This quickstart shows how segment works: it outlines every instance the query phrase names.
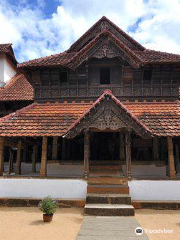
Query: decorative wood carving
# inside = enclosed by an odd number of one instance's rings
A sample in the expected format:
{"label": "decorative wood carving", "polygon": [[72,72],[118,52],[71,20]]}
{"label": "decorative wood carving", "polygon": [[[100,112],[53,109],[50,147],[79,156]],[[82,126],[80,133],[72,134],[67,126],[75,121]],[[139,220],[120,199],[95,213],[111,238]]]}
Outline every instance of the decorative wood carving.
{"label": "decorative wood carving", "polygon": [[80,132],[87,131],[92,128],[95,129],[112,131],[122,129],[133,129],[136,133],[137,134],[144,138],[148,138],[151,137],[149,133],[140,125],[129,115],[128,115],[126,111],[114,102],[111,98],[107,97],[105,97],[105,99],[97,106],[92,110],[91,110],[89,114],[85,116],[85,118],[80,121],[66,136],[68,138],[72,138],[79,134]]}
{"label": "decorative wood carving", "polygon": [[120,119],[112,110],[113,109],[107,109],[103,111],[97,119],[95,119],[93,123],[91,123],[89,127],[92,128],[96,128],[100,130],[104,130],[108,129],[113,130],[117,130],[121,128],[127,127],[127,125],[123,123]]}

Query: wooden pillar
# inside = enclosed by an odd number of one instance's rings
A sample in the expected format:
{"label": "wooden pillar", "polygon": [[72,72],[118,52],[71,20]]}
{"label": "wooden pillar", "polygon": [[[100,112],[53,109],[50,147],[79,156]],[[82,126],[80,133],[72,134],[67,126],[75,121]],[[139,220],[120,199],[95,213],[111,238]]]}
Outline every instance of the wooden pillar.
{"label": "wooden pillar", "polygon": [[4,138],[2,137],[0,137],[0,176],[4,175],[3,174],[4,159]]}
{"label": "wooden pillar", "polygon": [[89,132],[85,132],[84,135],[84,174],[85,178],[87,178],[89,173],[89,165],[90,149],[90,145]]}
{"label": "wooden pillar", "polygon": [[168,155],[169,171],[169,176],[170,178],[174,178],[175,176],[175,166],[174,161],[173,146],[173,142],[171,137],[167,137],[168,151]]}
{"label": "wooden pillar", "polygon": [[42,144],[42,149],[41,162],[40,173],[40,177],[46,177],[47,175],[47,150],[48,146],[47,142],[48,144],[48,139],[47,137],[43,137]]}
{"label": "wooden pillar", "polygon": [[180,163],[179,160],[180,162],[179,155],[180,157],[179,152],[179,148],[177,143],[175,146],[176,157],[176,161],[177,173],[180,173]]}
{"label": "wooden pillar", "polygon": [[125,140],[126,156],[126,175],[129,179],[131,176],[131,132],[129,131],[125,133]]}
{"label": "wooden pillar", "polygon": [[62,138],[62,160],[66,160],[66,139],[64,138]]}
{"label": "wooden pillar", "polygon": [[35,145],[37,144],[33,145],[32,158],[32,172],[35,173],[36,171],[36,161],[37,149],[37,145]]}
{"label": "wooden pillar", "polygon": [[21,174],[21,167],[22,153],[22,140],[21,138],[18,142],[17,155],[16,165],[16,169],[15,173],[17,174]]}
{"label": "wooden pillar", "polygon": [[121,163],[123,161],[125,161],[125,148],[124,139],[124,135],[121,131],[119,134],[119,138],[120,142],[119,145],[120,143],[120,153],[119,154]]}
{"label": "wooden pillar", "polygon": [[58,137],[53,137],[52,151],[52,160],[57,160],[58,148]]}
{"label": "wooden pillar", "polygon": [[153,140],[153,159],[154,161],[158,161],[159,159],[159,139],[156,137],[154,137]]}
{"label": "wooden pillar", "polygon": [[23,162],[27,162],[27,146],[24,146],[23,149]]}
{"label": "wooden pillar", "polygon": [[8,174],[11,174],[13,171],[13,150],[10,146],[9,151],[9,161]]}

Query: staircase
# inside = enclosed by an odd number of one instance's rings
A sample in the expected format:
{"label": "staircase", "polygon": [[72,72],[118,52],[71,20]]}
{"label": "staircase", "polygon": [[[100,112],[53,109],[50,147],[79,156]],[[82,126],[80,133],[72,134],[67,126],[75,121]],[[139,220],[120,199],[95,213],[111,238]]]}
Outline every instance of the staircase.
{"label": "staircase", "polygon": [[129,188],[127,183],[127,179],[123,178],[115,177],[111,177],[105,176],[107,177],[92,177],[88,179],[88,183],[87,192],[86,202],[84,210],[85,214],[89,215],[102,216],[133,216],[134,214],[134,208],[131,204],[131,198],[129,194]]}

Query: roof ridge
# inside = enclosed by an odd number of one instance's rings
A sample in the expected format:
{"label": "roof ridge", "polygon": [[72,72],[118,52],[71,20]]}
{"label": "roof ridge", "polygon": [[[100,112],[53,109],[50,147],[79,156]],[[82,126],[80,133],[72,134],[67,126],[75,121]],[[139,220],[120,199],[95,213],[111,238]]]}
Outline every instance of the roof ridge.
{"label": "roof ridge", "polygon": [[24,64],[31,63],[32,63],[38,60],[47,59],[53,57],[62,56],[69,53],[66,52],[68,51],[64,51],[64,52],[53,54],[46,56],[42,56],[44,57],[37,58],[23,62],[19,64],[18,63],[18,68],[20,68],[24,66]]}
{"label": "roof ridge", "polygon": [[[144,51],[142,52],[152,52],[161,53],[165,54],[174,55],[180,56],[180,54],[172,53],[161,51],[149,49],[147,49]],[[140,51],[139,50],[139,52],[140,52]]]}
{"label": "roof ridge", "polygon": [[106,21],[112,26],[119,32],[123,35],[123,37],[127,39],[132,43],[139,47],[142,51],[143,50],[146,48],[143,46],[138,42],[134,39],[128,34],[115,24],[108,18],[105,16],[103,16],[95,23],[80,37],[74,42],[76,43],[73,43],[67,51],[69,52],[72,49],[86,36],[90,33],[93,28],[101,22],[104,21]]}

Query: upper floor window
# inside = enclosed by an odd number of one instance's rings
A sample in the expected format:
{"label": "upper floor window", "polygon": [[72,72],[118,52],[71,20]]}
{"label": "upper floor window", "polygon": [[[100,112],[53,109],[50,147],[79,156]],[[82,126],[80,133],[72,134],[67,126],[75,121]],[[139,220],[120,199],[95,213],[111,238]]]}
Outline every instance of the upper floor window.
{"label": "upper floor window", "polygon": [[60,69],[49,69],[45,70],[42,70],[41,73],[41,81],[43,86],[57,86],[62,83],[66,83],[67,81],[67,72],[59,70]]}
{"label": "upper floor window", "polygon": [[146,82],[147,80],[147,82],[151,81],[152,77],[152,70],[150,69],[145,69],[144,72],[143,77],[143,81]]}
{"label": "upper floor window", "polygon": [[100,84],[110,84],[110,68],[101,68],[99,69],[100,71]]}
{"label": "upper floor window", "polygon": [[67,81],[67,72],[60,72],[60,82],[62,83],[66,83]]}

